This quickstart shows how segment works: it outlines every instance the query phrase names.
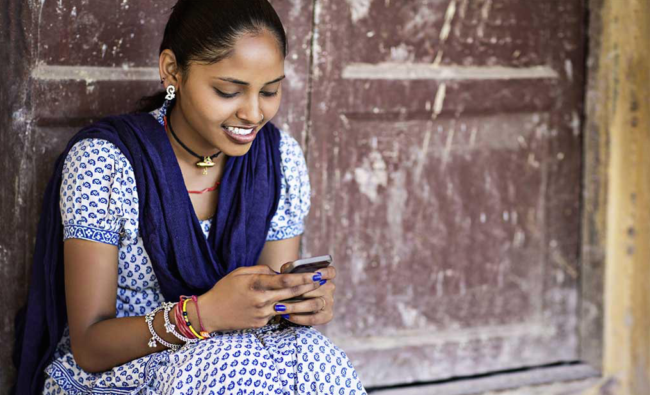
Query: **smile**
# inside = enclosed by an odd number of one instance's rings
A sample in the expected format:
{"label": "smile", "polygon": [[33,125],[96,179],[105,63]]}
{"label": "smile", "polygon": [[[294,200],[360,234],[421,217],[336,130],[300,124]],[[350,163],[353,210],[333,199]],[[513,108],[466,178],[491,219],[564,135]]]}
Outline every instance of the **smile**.
{"label": "smile", "polygon": [[245,129],[232,127],[225,127],[226,129],[232,133],[237,135],[244,136],[251,134],[253,132],[254,128]]}
{"label": "smile", "polygon": [[247,144],[251,142],[255,139],[257,133],[254,128],[241,128],[225,126],[221,126],[227,136],[235,143],[240,144]]}

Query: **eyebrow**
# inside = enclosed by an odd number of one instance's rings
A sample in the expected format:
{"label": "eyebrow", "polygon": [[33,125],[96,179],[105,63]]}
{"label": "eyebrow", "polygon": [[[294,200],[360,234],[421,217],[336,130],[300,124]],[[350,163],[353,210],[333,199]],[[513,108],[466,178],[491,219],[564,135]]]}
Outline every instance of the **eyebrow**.
{"label": "eyebrow", "polygon": [[[247,86],[251,85],[247,82],[232,78],[224,77],[226,78],[219,77],[215,78],[224,81],[233,83],[246,86]],[[265,85],[273,84],[282,80],[287,76],[284,75],[272,81],[270,81],[264,84]]]}

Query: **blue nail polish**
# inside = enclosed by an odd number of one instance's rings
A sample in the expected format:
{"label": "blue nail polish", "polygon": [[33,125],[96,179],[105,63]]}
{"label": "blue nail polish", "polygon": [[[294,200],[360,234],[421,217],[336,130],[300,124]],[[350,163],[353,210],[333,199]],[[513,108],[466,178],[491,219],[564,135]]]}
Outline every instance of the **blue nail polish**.
{"label": "blue nail polish", "polygon": [[320,281],[322,278],[322,274],[320,272],[316,272],[316,273],[313,277],[313,281]]}
{"label": "blue nail polish", "polygon": [[320,281],[320,285],[322,285],[326,283],[328,281],[325,279]]}
{"label": "blue nail polish", "polygon": [[280,312],[286,311],[286,306],[281,304],[276,304],[275,307],[275,311]]}
{"label": "blue nail polish", "polygon": [[289,315],[287,314],[283,315],[282,314],[282,318],[287,319],[289,319]]}

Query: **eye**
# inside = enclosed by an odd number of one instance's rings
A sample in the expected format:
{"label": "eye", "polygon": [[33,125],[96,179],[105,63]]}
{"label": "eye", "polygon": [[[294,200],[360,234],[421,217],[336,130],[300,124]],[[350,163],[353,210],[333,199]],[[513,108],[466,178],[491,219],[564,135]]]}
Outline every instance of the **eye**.
{"label": "eye", "polygon": [[216,93],[220,96],[224,98],[234,98],[238,93],[229,94],[221,91],[220,90],[215,88]]}
{"label": "eye", "polygon": [[278,91],[272,92],[268,92],[262,91],[260,92],[263,96],[268,97],[272,97],[277,95],[278,93]]}

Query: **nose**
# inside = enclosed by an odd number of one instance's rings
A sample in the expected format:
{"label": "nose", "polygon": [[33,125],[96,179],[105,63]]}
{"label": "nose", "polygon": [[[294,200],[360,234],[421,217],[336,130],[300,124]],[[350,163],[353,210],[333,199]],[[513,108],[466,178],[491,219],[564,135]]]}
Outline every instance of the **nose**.
{"label": "nose", "polygon": [[241,107],[236,114],[238,118],[248,124],[252,124],[256,125],[260,123],[264,118],[262,111],[259,104],[259,100],[256,98],[252,98],[247,100],[244,106]]}

